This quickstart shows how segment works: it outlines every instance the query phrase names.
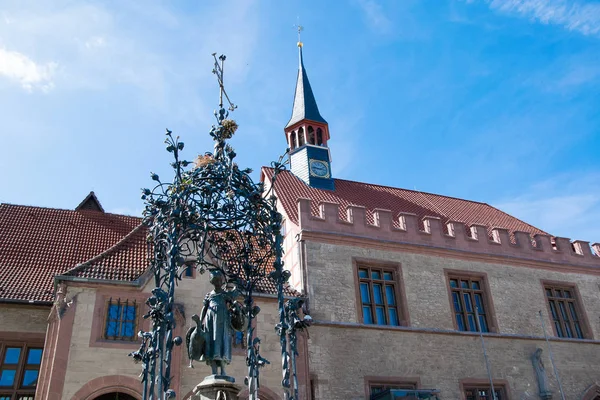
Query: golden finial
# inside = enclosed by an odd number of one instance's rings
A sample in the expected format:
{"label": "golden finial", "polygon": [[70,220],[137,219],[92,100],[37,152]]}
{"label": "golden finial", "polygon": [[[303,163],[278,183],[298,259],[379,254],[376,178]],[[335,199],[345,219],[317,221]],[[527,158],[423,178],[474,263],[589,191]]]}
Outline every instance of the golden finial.
{"label": "golden finial", "polygon": [[294,26],[297,28],[298,34],[298,40],[297,45],[299,48],[303,47],[303,43],[301,40],[301,31],[305,30],[304,29],[304,27],[299,24],[299,17],[298,20],[298,24]]}

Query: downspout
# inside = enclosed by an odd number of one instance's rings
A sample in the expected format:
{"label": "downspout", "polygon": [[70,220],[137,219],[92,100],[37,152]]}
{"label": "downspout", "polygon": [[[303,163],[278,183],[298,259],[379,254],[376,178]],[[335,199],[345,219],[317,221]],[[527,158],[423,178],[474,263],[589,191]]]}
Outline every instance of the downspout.
{"label": "downspout", "polygon": [[306,246],[305,242],[301,237],[301,233],[297,233],[296,236],[298,259],[300,269],[301,285],[301,292],[304,297],[308,300],[308,281],[307,276],[306,253]]}
{"label": "downspout", "polygon": [[[303,313],[310,316],[310,301],[308,283],[308,272],[306,254],[306,244],[301,235],[301,230],[300,233],[296,234],[296,238],[298,257],[298,261],[300,269],[301,279],[301,293],[304,298]],[[304,380],[303,378],[304,394],[305,398],[310,398],[311,377],[310,373],[308,331],[303,333],[303,351],[301,355],[303,357],[304,365]]]}

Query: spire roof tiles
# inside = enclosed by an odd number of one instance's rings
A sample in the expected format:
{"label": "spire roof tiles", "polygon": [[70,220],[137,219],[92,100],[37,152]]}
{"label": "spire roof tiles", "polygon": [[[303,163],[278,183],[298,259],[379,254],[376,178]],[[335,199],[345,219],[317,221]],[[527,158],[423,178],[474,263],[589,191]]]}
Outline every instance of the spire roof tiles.
{"label": "spire roof tiles", "polygon": [[294,99],[292,114],[291,118],[285,128],[287,128],[303,120],[308,120],[316,122],[327,123],[327,122],[320,114],[303,62],[302,47],[303,46],[299,45],[299,68]]}

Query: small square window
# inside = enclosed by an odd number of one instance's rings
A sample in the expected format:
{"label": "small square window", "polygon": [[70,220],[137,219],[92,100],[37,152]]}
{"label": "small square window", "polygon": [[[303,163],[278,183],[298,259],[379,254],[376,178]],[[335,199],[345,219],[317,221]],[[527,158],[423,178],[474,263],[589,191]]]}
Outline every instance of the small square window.
{"label": "small square window", "polygon": [[235,349],[245,349],[246,347],[246,337],[245,332],[241,331],[235,331],[235,332],[232,339],[232,347]]}
{"label": "small square window", "polygon": [[184,277],[189,278],[193,278],[194,274],[194,266],[192,265],[187,265],[184,271]]}
{"label": "small square window", "polygon": [[128,340],[132,341],[136,339],[137,306],[135,301],[122,300],[120,299],[114,300],[111,298],[107,305],[107,313],[105,327],[105,333],[104,338],[114,340]]}

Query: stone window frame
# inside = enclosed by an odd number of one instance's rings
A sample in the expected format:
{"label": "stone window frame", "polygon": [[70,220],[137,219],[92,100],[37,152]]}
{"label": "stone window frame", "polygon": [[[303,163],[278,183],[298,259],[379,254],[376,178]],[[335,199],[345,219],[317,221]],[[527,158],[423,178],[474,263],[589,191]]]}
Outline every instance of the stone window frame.
{"label": "stone window frame", "polygon": [[[104,340],[121,341],[135,341],[137,337],[137,333],[139,330],[139,316],[141,308],[136,299],[130,300],[126,298],[122,301],[120,297],[116,298],[111,297],[107,300],[105,316],[104,314],[103,333],[102,337]],[[120,317],[115,320],[119,325],[118,329],[120,330],[122,324],[127,323],[133,323],[132,333],[132,337],[120,335],[108,336],[107,334],[110,317],[110,307],[115,305],[120,308],[125,307],[134,307],[134,312],[133,319],[130,320],[123,316],[123,310],[120,311]]]}
{"label": "stone window frame", "polygon": [[455,313],[452,294],[452,289],[450,285],[450,280],[455,278],[462,279],[475,279],[481,281],[483,303],[486,313],[486,321],[488,328],[488,332],[483,332],[484,334],[489,333],[499,333],[499,331],[496,314],[490,287],[489,284],[488,274],[485,272],[460,270],[444,268],[444,272],[448,297],[450,314],[453,322],[454,329],[460,332],[474,332],[468,330],[464,331],[460,330],[457,323]]}
{"label": "stone window frame", "polygon": [[[466,400],[466,395],[465,391],[471,389],[491,389],[490,380],[488,379],[480,379],[466,378],[460,380],[459,384],[460,390],[460,400]],[[492,380],[495,390],[501,389],[505,397],[497,400],[511,400],[511,393],[509,384],[506,379],[494,379]],[[492,400],[491,398],[488,400]]]}
{"label": "stone window frame", "polygon": [[365,376],[364,378],[365,396],[366,400],[371,398],[371,388],[375,385],[380,386],[384,386],[384,390],[391,387],[401,389],[421,389],[421,384],[420,377],[407,377],[385,376]]}
{"label": "stone window frame", "polygon": [[[145,303],[150,293],[134,291],[125,291],[118,288],[107,290],[97,291],[92,322],[89,347],[96,347],[130,349],[138,349],[141,339],[137,337],[137,332],[141,330],[148,331],[150,328],[150,320],[144,320],[143,315],[146,307]],[[106,320],[108,312],[108,306],[110,298],[118,298],[125,299],[136,302],[136,315],[135,336],[134,340],[117,340],[105,338]]]}
{"label": "stone window frame", "polygon": [[[577,340],[594,339],[593,332],[590,325],[577,284],[572,282],[552,280],[541,279],[542,292],[548,315],[552,327],[552,331],[555,337],[560,338]],[[547,288],[559,289],[572,291],[574,295],[573,300],[575,310],[579,317],[580,326],[583,334],[583,338],[579,338],[575,337],[571,338],[558,336],[552,315],[550,303],[546,293]]]}
{"label": "stone window frame", "polygon": [[[360,279],[358,273],[360,266],[392,271],[394,274],[394,291],[396,298],[396,305],[398,316],[398,326],[402,326],[406,327],[410,326],[410,320],[401,263],[374,259],[360,258],[352,258],[354,282],[355,284],[355,308],[358,323],[364,324],[361,295],[360,290]],[[379,325],[375,323],[367,325],[377,327],[392,327],[395,325]]]}
{"label": "stone window frame", "polygon": [[[42,373],[41,365],[44,360],[44,339],[35,334],[16,332],[10,332],[10,334],[6,333],[0,335],[0,370],[3,369],[5,350],[8,347],[20,348],[19,360],[15,368],[16,372],[14,380],[19,383],[22,380],[25,369],[34,369],[38,371],[38,381],[35,386],[22,388],[19,384],[16,389],[14,385],[11,387],[0,387],[0,397],[5,396],[34,396],[39,383],[39,379]],[[29,349],[42,349],[42,355],[40,360],[40,364],[26,364],[26,359]]]}

